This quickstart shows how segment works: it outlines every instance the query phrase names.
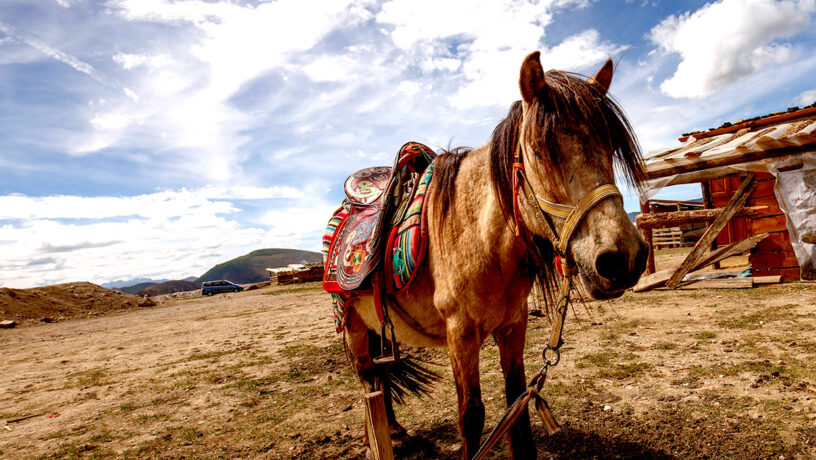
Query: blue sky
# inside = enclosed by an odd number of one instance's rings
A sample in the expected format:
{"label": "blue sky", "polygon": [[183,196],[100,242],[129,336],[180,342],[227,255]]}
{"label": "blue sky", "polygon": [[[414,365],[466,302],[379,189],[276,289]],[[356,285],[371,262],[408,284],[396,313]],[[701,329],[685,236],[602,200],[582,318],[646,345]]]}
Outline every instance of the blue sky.
{"label": "blue sky", "polygon": [[[554,0],[527,1],[331,0],[225,1],[114,0],[3,0],[0,9],[0,286],[23,287],[81,280],[100,282],[140,277],[175,278],[199,275],[214,264],[262,247],[292,247],[318,251],[323,225],[342,197],[342,181],[357,168],[388,163],[404,141],[415,140],[437,147],[482,145],[518,95],[518,71],[524,55],[539,48],[544,67],[593,74],[608,56],[619,61],[611,91],[628,113],[645,151],[674,145],[679,134],[816,101],[816,27],[816,0],[626,1]],[[662,192],[662,197],[685,198],[700,196],[697,187],[685,186]],[[628,211],[638,207],[631,195],[626,201]]]}

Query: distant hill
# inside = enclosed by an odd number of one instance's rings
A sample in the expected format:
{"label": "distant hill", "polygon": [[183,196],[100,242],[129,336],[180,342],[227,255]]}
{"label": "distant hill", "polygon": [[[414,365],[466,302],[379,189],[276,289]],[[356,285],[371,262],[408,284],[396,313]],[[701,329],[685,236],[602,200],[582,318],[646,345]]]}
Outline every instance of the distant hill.
{"label": "distant hill", "polygon": [[201,285],[199,283],[183,280],[172,280],[166,282],[152,285],[136,293],[140,296],[146,294],[150,296],[195,290],[200,289]]}
{"label": "distant hill", "polygon": [[635,222],[635,218],[641,213],[638,211],[634,211],[636,212],[629,212],[628,215],[630,221],[634,223]]}
{"label": "distant hill", "polygon": [[322,254],[315,252],[291,249],[271,248],[258,250],[217,265],[198,278],[195,282],[200,283],[213,280],[226,279],[239,284],[254,283],[267,280],[269,276],[265,269],[283,267],[290,264],[318,262],[322,261]]}
{"label": "distant hill", "polygon": [[135,278],[130,280],[119,280],[101,284],[102,287],[110,289],[116,289],[124,292],[121,288],[132,286],[139,284],[148,283],[152,283],[156,284],[168,281],[168,279],[161,279],[139,278]]}
{"label": "distant hill", "polygon": [[116,289],[121,292],[134,295],[150,287],[160,284],[160,282],[150,281],[148,282],[144,282],[136,284],[129,286],[120,287]]}

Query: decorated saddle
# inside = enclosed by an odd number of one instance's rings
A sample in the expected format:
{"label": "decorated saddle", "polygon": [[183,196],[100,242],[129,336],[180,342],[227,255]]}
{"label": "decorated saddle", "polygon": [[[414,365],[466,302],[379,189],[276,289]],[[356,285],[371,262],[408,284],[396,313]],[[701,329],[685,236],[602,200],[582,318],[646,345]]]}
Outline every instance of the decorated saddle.
{"label": "decorated saddle", "polygon": [[[344,328],[345,304],[351,297],[381,289],[391,293],[407,289],[424,255],[427,222],[424,216],[425,196],[432,177],[435,154],[428,146],[410,141],[401,148],[392,167],[371,167],[355,172],[344,183],[346,198],[328,223],[323,239],[324,269],[323,288],[333,296],[336,326],[339,333]],[[383,281],[372,281],[378,275]]]}

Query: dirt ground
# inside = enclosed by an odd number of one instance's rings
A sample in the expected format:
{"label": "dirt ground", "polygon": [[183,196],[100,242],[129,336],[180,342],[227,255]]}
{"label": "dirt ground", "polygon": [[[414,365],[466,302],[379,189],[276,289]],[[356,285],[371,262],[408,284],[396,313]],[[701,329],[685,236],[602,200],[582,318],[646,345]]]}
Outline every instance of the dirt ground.
{"label": "dirt ground", "polygon": [[[329,297],[316,284],[266,288],[241,293],[161,302],[158,306],[102,316],[0,331],[0,458],[362,458],[363,393],[344,358],[340,337],[334,332]],[[739,290],[657,291],[627,295],[614,301],[577,304],[568,320],[561,364],[553,369],[544,393],[564,431],[549,438],[537,418],[532,420],[540,458],[814,458],[816,447],[816,284],[794,283]],[[460,446],[456,426],[456,399],[445,350],[425,350],[444,377],[427,399],[411,398],[396,410],[411,437],[395,449],[398,458],[457,458]],[[496,346],[489,340],[482,351],[482,390],[487,412],[486,432],[492,428],[506,408]],[[540,350],[550,331],[544,318],[531,318],[526,359],[529,374],[540,366]],[[492,458],[505,458],[504,446],[496,447]]]}

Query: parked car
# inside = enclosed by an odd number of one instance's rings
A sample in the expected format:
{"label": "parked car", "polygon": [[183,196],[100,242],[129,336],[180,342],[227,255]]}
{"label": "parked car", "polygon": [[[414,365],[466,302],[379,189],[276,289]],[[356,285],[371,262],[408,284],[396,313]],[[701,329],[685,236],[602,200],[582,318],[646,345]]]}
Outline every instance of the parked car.
{"label": "parked car", "polygon": [[218,293],[231,292],[238,292],[243,290],[243,287],[228,280],[215,280],[213,281],[207,281],[202,283],[202,295],[211,296]]}

